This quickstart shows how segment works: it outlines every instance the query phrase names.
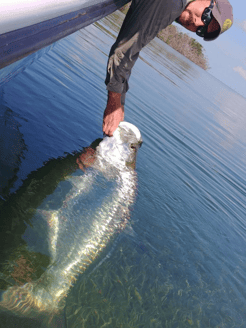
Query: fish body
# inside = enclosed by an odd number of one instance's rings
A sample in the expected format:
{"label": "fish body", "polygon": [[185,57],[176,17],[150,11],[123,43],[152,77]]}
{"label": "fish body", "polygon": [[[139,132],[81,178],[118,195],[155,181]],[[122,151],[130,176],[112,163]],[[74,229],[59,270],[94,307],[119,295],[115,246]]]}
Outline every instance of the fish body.
{"label": "fish body", "polygon": [[53,196],[56,198],[59,193],[63,196],[61,206],[55,210],[48,210],[52,202],[52,196],[49,197],[45,204],[38,209],[34,215],[33,222],[45,222],[48,231],[49,251],[51,260],[47,269],[38,280],[29,282],[21,286],[9,287],[3,294],[0,306],[19,315],[33,316],[44,313],[54,315],[58,313],[64,306],[64,300],[78,276],[85,271],[88,267],[98,256],[116,233],[124,228],[129,219],[129,210],[135,199],[136,193],[137,176],[134,169],[137,151],[142,142],[141,134],[135,126],[122,121],[112,137],[105,137],[96,149],[95,161],[90,168],[83,172],[79,170],[67,179],[66,184],[69,183],[68,191],[64,192],[63,185],[58,186]]}

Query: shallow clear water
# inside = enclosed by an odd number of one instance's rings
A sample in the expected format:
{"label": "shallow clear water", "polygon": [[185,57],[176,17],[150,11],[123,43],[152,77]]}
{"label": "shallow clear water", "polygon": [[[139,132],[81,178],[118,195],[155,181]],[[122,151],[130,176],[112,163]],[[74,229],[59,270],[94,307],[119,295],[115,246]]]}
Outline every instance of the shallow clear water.
{"label": "shallow clear water", "polygon": [[[67,298],[65,312],[68,327],[246,327],[246,286],[245,282],[246,262],[246,204],[245,172],[246,158],[246,100],[242,97],[160,41],[155,40],[141,52],[141,57],[134,68],[127,97],[125,120],[138,126],[145,142],[139,151],[137,163],[138,183],[138,197],[131,213],[132,228],[120,234],[116,240],[94,265],[79,278]],[[0,86],[0,96],[1,199],[1,238],[2,244],[1,289],[15,283],[23,283],[31,277],[40,276],[49,262],[42,247],[47,241],[41,226],[38,242],[39,252],[26,244],[22,237],[32,208],[38,207],[46,195],[52,194],[59,180],[68,174],[74,164],[73,152],[77,152],[90,145],[93,140],[102,136],[101,128],[103,111],[106,103],[106,93],[104,83],[107,55],[117,33],[119,12],[62,40],[24,64],[17,75],[8,79]],[[11,272],[18,254],[25,254],[24,263],[31,268],[30,275],[19,277],[12,274],[12,279],[5,279],[6,271]],[[22,322],[23,318],[13,319]]]}

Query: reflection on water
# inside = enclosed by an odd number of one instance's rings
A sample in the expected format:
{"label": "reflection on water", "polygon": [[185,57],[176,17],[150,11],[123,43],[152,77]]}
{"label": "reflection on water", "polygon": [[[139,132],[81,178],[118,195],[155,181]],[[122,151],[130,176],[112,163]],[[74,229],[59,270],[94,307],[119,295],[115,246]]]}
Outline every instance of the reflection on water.
{"label": "reflection on water", "polygon": [[21,161],[24,157],[24,153],[26,149],[26,146],[23,137],[23,135],[20,131],[20,124],[17,120],[12,110],[0,104],[0,154],[1,152],[0,161],[0,193],[1,197],[6,198],[10,191],[14,183],[17,179],[17,174]]}
{"label": "reflection on water", "polygon": [[228,147],[231,148],[237,143],[241,143],[246,144],[246,128],[245,130],[246,122],[246,113],[244,105],[241,101],[242,97],[234,92],[230,91],[226,92],[222,91],[216,94],[216,102],[221,110],[216,113],[215,117],[219,124],[227,131],[227,136],[226,133],[224,138],[222,146],[226,148]]}
{"label": "reflection on water", "polygon": [[[160,40],[156,38],[148,47],[144,49],[144,53],[148,54],[148,57],[152,59],[154,63],[154,69],[157,69],[159,72],[164,71],[161,67],[165,67],[169,71],[180,79],[184,79],[191,78],[193,75],[198,76],[198,71],[194,70],[194,66],[192,66],[190,61],[184,57],[177,56],[177,52],[168,46]],[[175,63],[177,65],[172,65]]]}
{"label": "reflection on water", "polygon": [[53,44],[39,51],[12,64],[0,70],[0,86],[1,86],[10,81],[16,76],[21,73],[25,71],[25,69],[29,67],[31,65],[43,55],[45,55],[49,50],[53,48]]}
{"label": "reflection on water", "polygon": [[[141,53],[141,57],[134,68],[126,101],[126,120],[139,126],[145,142],[139,154],[137,170],[139,179],[137,200],[131,213],[132,227],[125,231],[93,265],[83,275],[79,275],[74,287],[66,300],[65,314],[68,327],[198,327],[229,328],[246,326],[245,285],[246,212],[245,165],[246,144],[244,128],[246,101],[217,80],[165,45],[161,48],[161,41],[155,41]],[[21,162],[15,187],[22,185],[1,208],[12,223],[10,228],[2,231],[1,282],[1,289],[40,277],[47,267],[50,259],[49,242],[41,237],[47,227],[38,220],[40,225],[36,232],[29,226],[33,213],[29,208],[38,208],[48,195],[53,195],[58,183],[73,170],[75,157],[72,153],[88,145],[90,141],[101,136],[102,113],[106,103],[104,79],[108,53],[117,33],[117,22],[121,15],[117,13],[55,44],[51,50],[2,87],[6,107],[22,118],[22,125],[19,129],[26,146]],[[56,202],[62,194],[59,188]],[[26,249],[27,240],[30,246]]]}

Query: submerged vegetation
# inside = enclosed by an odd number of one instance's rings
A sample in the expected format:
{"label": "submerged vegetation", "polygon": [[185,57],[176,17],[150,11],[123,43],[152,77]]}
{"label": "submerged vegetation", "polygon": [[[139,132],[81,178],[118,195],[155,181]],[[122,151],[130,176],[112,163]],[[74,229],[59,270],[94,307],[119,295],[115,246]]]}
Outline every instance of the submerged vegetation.
{"label": "submerged vegetation", "polygon": [[174,272],[174,276],[170,275],[166,269],[165,264],[171,256],[170,250],[166,249],[159,255],[161,260],[158,265],[155,261],[156,256],[151,248],[142,244],[136,245],[125,235],[118,240],[116,249],[112,250],[109,256],[92,270],[84,274],[68,296],[65,310],[68,327],[74,328],[81,327],[87,328],[91,327],[118,328],[169,328],[180,327],[184,328],[219,327],[230,328],[234,326],[233,320],[226,312],[224,318],[218,316],[215,300],[221,291],[217,285],[208,285],[202,277],[197,283],[193,283],[182,276],[182,264],[174,264],[178,267]]}
{"label": "submerged vegetation", "polygon": [[[190,60],[205,70],[209,67],[207,59],[204,54],[204,49],[202,45],[193,38],[191,38],[188,34],[180,32],[178,28],[174,25],[170,25],[158,33],[157,37]],[[120,9],[125,15],[130,7],[130,2]]]}

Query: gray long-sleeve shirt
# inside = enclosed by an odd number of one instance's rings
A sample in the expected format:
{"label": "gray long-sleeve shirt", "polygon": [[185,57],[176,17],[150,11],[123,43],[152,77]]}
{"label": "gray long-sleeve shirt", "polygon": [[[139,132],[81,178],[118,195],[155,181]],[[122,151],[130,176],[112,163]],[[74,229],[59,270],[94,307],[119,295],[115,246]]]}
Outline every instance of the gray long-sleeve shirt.
{"label": "gray long-sleeve shirt", "polygon": [[109,56],[107,68],[107,74],[105,82],[107,86],[107,90],[122,94],[122,104],[124,104],[126,91],[129,89],[128,82],[132,69],[139,55],[140,50],[152,40],[157,35],[159,31],[171,24],[174,20],[180,16],[189,0],[133,0],[130,8],[126,16],[116,41],[112,47]]}

